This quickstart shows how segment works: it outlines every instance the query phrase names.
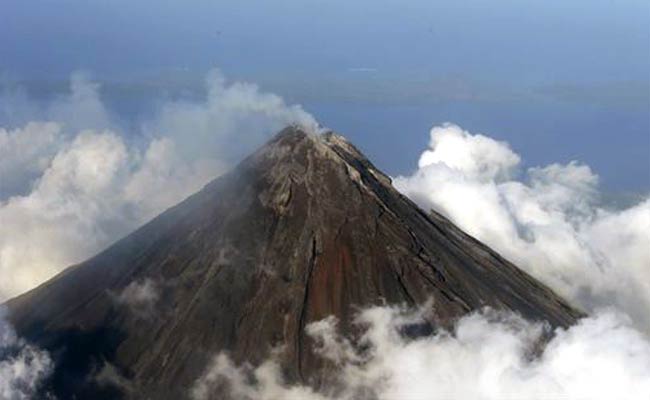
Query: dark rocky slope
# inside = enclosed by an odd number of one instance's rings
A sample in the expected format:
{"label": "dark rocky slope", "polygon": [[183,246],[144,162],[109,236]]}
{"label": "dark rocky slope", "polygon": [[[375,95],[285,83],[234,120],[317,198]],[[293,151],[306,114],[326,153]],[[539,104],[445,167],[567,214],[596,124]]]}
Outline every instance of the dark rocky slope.
{"label": "dark rocky slope", "polygon": [[[303,332],[306,324],[333,314],[340,319],[343,332],[351,332],[350,318],[360,306],[383,303],[417,305],[433,299],[435,318],[431,325],[445,325],[462,315],[485,306],[516,311],[528,318],[547,321],[553,326],[568,326],[582,315],[557,295],[438,214],[424,212],[392,187],[389,178],[379,171],[351,144],[339,135],[311,136],[296,128],[287,128],[230,172],[95,257],[71,268],[39,287],[8,302],[11,318],[19,333],[51,351],[58,367],[47,387],[62,398],[116,398],[122,395],[135,398],[184,398],[213,355],[226,348],[236,361],[260,362],[272,346],[284,345],[283,366],[289,380],[315,381],[327,371],[310,351],[310,341]],[[156,287],[157,298],[143,310],[135,310],[117,299],[129,284],[148,280]],[[120,385],[99,385],[107,374]]]}

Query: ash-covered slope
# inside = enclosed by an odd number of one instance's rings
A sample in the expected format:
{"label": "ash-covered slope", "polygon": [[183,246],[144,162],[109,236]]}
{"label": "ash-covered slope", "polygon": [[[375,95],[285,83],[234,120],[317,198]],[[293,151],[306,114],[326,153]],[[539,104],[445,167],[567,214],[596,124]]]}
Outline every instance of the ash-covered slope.
{"label": "ash-covered slope", "polygon": [[289,381],[320,381],[328,369],[310,352],[311,344],[303,329],[310,322],[332,315],[339,317],[343,333],[353,330],[349,320],[360,306],[382,303],[420,305],[433,298],[434,324],[446,325],[463,314],[486,306],[517,311],[527,318],[547,321],[554,326],[570,326],[581,314],[538,282],[436,213],[425,213],[391,186],[390,179],[378,170],[354,147],[339,135],[311,136],[294,127],[286,129],[230,172],[90,260],[70,268],[47,283],[7,303],[18,332],[51,351],[58,367],[48,387],[62,398],[117,398],[120,394],[134,398],[184,398],[213,355],[224,349],[237,361],[259,362],[267,357],[272,347],[283,346],[282,364]]}

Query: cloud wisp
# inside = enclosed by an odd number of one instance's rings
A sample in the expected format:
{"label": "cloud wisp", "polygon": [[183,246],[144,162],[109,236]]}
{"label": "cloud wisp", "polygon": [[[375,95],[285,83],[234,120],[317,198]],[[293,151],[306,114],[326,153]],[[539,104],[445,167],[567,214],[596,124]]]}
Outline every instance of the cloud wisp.
{"label": "cloud wisp", "polygon": [[422,153],[416,170],[412,175],[396,177],[394,185],[426,210],[435,210],[447,216],[462,229],[487,244],[574,303],[588,311],[611,305],[631,316],[635,325],[646,332],[650,332],[650,197],[624,210],[607,209],[599,205],[598,178],[588,166],[574,161],[566,165],[556,164],[520,171],[521,159],[507,144],[479,134],[472,134],[455,125],[449,124],[432,128],[429,148]]}
{"label": "cloud wisp", "polygon": [[155,314],[155,307],[160,295],[160,290],[157,284],[152,279],[146,278],[142,280],[133,281],[128,285],[118,294],[114,295],[114,299],[117,304],[127,307],[136,317],[143,318],[149,318]]}
{"label": "cloud wisp", "polygon": [[170,101],[163,104],[155,117],[147,121],[138,132],[121,132],[101,101],[99,85],[78,74],[73,75],[68,96],[57,99],[39,114],[45,121],[34,121],[17,128],[0,128],[0,277],[0,300],[22,293],[67,267],[88,257],[199,189],[211,179],[221,174],[243,155],[270,135],[288,124],[299,124],[311,131],[319,129],[316,120],[299,107],[288,105],[278,96],[260,91],[254,84],[230,83],[216,70],[206,78],[207,97],[199,101]]}
{"label": "cloud wisp", "polygon": [[548,326],[528,322],[513,314],[486,310],[468,315],[459,320],[452,331],[440,331],[431,336],[409,339],[400,334],[404,325],[418,321],[420,312],[388,307],[376,307],[360,312],[355,323],[364,328],[362,337],[355,343],[337,333],[337,320],[330,318],[309,325],[307,331],[317,342],[316,353],[334,366],[334,383],[318,390],[309,386],[288,384],[282,376],[280,364],[272,357],[259,366],[235,365],[225,353],[218,354],[191,390],[194,400],[210,399],[220,389],[235,399],[260,400],[299,399],[304,400],[362,399],[457,399],[482,400],[558,398],[583,399],[638,399],[650,396],[650,342],[630,325],[629,321],[615,313],[601,312],[566,330],[558,329],[542,351],[537,350],[543,334],[549,330]]}

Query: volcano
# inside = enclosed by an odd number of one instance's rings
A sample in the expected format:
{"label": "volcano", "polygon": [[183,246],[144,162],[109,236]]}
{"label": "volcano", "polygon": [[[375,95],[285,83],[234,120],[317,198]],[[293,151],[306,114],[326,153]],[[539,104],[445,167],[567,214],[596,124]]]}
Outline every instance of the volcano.
{"label": "volcano", "polygon": [[431,307],[432,319],[410,334],[422,334],[450,325],[464,314],[487,307],[517,312],[527,319],[545,321],[552,327],[568,327],[583,315],[556,294],[434,211],[424,211],[392,187],[390,178],[376,168],[358,149],[338,134],[311,135],[297,127],[288,127],[229,172],[88,261],[72,266],[46,283],[8,302],[9,315],[19,334],[49,351],[57,367],[42,390],[62,398],[125,398],[188,399],[191,387],[215,354],[225,350],[236,362],[261,363],[273,348],[282,348],[281,365],[288,382],[318,383],[328,370],[312,351],[313,344],[305,332],[306,325],[332,315],[338,318],[342,333],[354,335],[353,317],[361,307],[383,304]]}

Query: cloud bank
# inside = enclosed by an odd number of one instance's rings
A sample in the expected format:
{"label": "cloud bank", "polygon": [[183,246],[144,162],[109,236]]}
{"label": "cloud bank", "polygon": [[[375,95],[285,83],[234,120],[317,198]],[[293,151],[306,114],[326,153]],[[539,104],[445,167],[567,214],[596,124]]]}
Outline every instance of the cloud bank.
{"label": "cloud bank", "polygon": [[338,334],[335,319],[331,318],[308,325],[307,332],[318,342],[317,353],[334,365],[335,383],[320,390],[301,385],[289,385],[284,381],[279,364],[272,358],[257,367],[235,365],[226,354],[218,354],[191,391],[195,400],[213,399],[216,389],[225,390],[233,399],[254,400],[413,399],[454,399],[485,400],[559,398],[576,399],[640,399],[650,397],[650,343],[623,318],[618,314],[605,311],[584,320],[567,330],[559,329],[541,353],[536,353],[541,335],[549,330],[548,326],[528,322],[515,315],[486,310],[465,316],[458,321],[453,331],[441,331],[432,336],[408,339],[400,335],[400,328],[419,319],[420,313],[397,308],[378,307],[365,310],[357,318],[356,323],[365,329],[359,341],[352,343]]}
{"label": "cloud bank", "polygon": [[18,337],[13,329],[4,317],[4,310],[0,308],[0,398],[10,400],[31,399],[36,393],[41,383],[51,372],[53,368],[53,364],[47,352],[37,349]]}
{"label": "cloud bank", "polygon": [[261,92],[255,85],[244,83],[228,83],[218,71],[213,71],[206,79],[206,97],[200,101],[175,100],[164,103],[157,114],[135,132],[122,131],[101,102],[99,86],[80,73],[72,76],[69,95],[55,99],[53,103],[42,107],[24,102],[15,108],[30,110],[44,120],[0,129],[0,258],[0,301],[28,290],[70,265],[87,258],[197,190],[211,179],[221,174],[243,155],[270,135],[288,124],[299,124],[312,131],[319,129],[316,121],[298,106],[288,106],[279,96]]}
{"label": "cloud bank", "polygon": [[507,144],[479,134],[472,134],[455,125],[449,124],[432,128],[429,148],[422,153],[416,170],[411,176],[401,176],[394,179],[394,185],[426,210],[433,209],[447,216],[462,229],[493,248],[535,277],[544,282],[569,300],[588,311],[611,305],[631,316],[636,326],[650,333],[650,197],[624,210],[611,210],[599,206],[598,178],[589,167],[574,161],[564,165],[556,164],[521,171],[521,159]]}

